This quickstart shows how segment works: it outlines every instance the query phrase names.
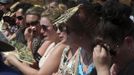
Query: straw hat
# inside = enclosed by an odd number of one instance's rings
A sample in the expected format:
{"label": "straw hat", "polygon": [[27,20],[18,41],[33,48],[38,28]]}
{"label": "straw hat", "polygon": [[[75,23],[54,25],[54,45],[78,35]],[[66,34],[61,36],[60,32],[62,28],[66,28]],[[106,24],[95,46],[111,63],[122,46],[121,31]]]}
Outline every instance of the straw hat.
{"label": "straw hat", "polygon": [[63,14],[55,20],[54,19],[53,25],[56,25],[57,26],[62,23],[66,23],[78,10],[81,4],[78,5],[67,10],[66,10],[64,14]]}

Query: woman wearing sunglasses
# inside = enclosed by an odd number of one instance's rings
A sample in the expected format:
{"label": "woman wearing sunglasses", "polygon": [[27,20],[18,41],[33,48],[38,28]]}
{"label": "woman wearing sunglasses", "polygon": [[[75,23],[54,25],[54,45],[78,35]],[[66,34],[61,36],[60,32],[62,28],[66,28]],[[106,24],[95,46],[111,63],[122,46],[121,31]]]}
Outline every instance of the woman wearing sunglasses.
{"label": "woman wearing sunglasses", "polygon": [[[40,21],[40,28],[41,26],[40,32],[44,39],[45,40],[39,49],[37,50],[38,54],[42,55],[41,59],[39,61],[39,65],[38,63],[39,69],[35,69],[23,64],[19,61],[13,56],[6,57],[8,58],[6,59],[10,62],[9,63],[13,65],[20,70],[23,74],[28,75],[52,75],[52,73],[56,72],[60,63],[60,58],[62,53],[61,49],[62,51],[65,47],[65,46],[59,43],[57,42],[59,42],[59,38],[56,32],[53,28],[53,23],[54,19],[58,17],[60,15],[59,10],[52,8],[54,9],[48,9],[44,12],[42,14]],[[49,11],[49,15],[48,13]]]}
{"label": "woman wearing sunglasses", "polygon": [[[94,27],[98,22],[99,18],[97,14],[95,14],[94,9],[95,11],[94,6],[89,6],[90,9],[89,9],[84,5],[79,5],[73,8],[67,10],[71,12],[67,12],[60,17],[61,18],[63,18],[55,23],[57,28],[54,28],[58,31],[57,32],[62,39],[66,39],[66,41],[64,41],[64,43],[66,46],[66,47],[63,51],[63,53],[61,58],[61,62],[59,66],[58,72],[53,74],[54,75],[89,75],[93,73],[94,67],[92,63],[92,46],[91,48],[92,42],[93,37],[92,39],[93,34],[91,34],[95,31],[93,31]],[[91,14],[94,15],[94,16],[89,15]],[[88,14],[89,12],[90,14]],[[68,16],[69,15],[71,16]]]}

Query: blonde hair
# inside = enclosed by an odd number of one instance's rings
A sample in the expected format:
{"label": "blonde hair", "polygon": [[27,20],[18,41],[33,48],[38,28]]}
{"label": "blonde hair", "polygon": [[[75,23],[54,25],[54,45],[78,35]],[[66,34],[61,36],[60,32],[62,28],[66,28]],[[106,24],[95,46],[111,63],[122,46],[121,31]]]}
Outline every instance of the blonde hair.
{"label": "blonde hair", "polygon": [[65,13],[63,12],[67,9],[66,6],[62,5],[64,4],[59,4],[59,5],[53,8],[47,8],[43,13],[42,11],[41,17],[46,17],[52,22],[56,19],[63,13]]}
{"label": "blonde hair", "polygon": [[31,8],[26,11],[26,15],[38,15],[36,16],[40,17],[42,12],[44,11],[43,7],[41,7],[35,6]]}
{"label": "blonde hair", "polygon": [[66,5],[61,3],[61,4],[58,5],[58,7],[61,13],[65,13],[63,12],[67,10],[67,6]]}

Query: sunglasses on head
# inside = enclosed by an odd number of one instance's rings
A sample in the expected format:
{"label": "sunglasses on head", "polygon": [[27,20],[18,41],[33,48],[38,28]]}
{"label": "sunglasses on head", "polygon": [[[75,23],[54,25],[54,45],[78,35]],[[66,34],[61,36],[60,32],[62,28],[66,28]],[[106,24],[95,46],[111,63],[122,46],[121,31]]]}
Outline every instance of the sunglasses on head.
{"label": "sunglasses on head", "polygon": [[34,21],[32,22],[26,23],[27,28],[28,27],[31,26],[35,26],[40,23],[38,22],[40,21]]}
{"label": "sunglasses on head", "polygon": [[23,20],[23,16],[17,16],[15,17],[19,20]]}

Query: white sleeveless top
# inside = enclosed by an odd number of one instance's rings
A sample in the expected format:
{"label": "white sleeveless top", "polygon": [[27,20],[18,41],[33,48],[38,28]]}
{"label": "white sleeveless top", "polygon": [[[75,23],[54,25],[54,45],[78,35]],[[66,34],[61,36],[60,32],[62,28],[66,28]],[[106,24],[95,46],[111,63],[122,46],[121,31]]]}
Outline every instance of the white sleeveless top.
{"label": "white sleeveless top", "polygon": [[39,67],[40,69],[43,65],[45,61],[49,56],[50,54],[51,56],[52,50],[53,52],[55,45],[56,47],[55,42],[54,42],[50,44],[46,50],[46,52],[44,54],[41,58],[39,62]]}

